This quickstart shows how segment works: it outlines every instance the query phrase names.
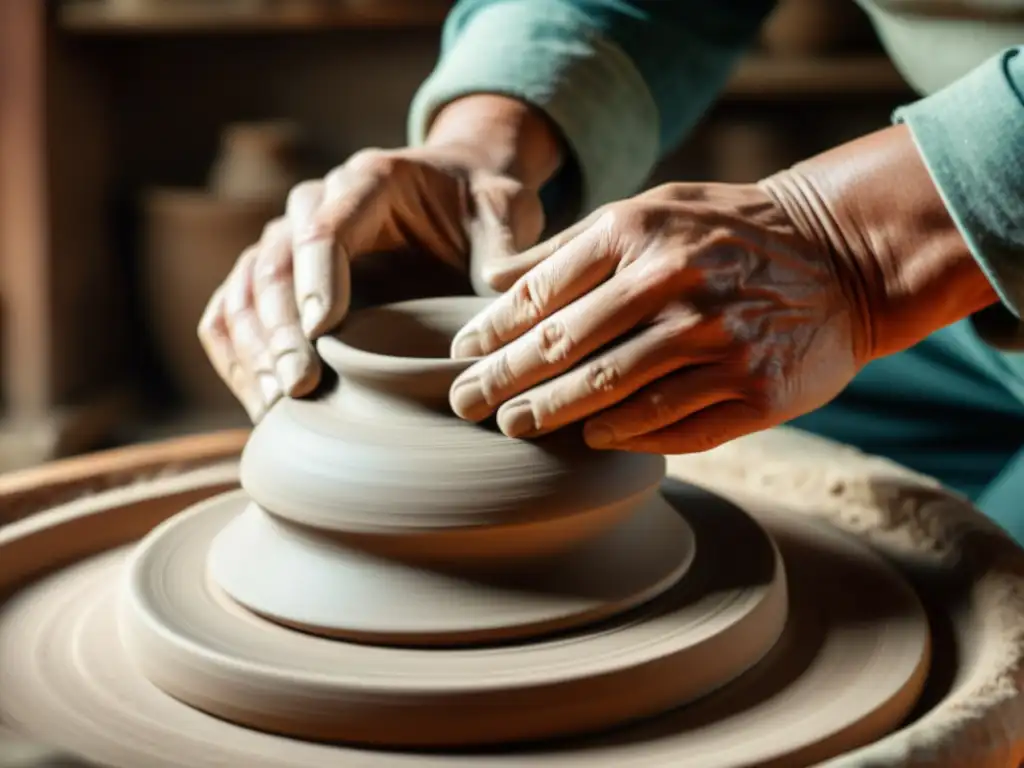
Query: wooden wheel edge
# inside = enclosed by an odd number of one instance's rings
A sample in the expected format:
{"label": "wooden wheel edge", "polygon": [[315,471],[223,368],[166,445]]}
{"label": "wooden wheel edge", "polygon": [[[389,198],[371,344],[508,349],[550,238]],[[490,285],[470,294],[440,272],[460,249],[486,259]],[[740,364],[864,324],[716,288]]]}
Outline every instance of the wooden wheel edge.
{"label": "wooden wheel edge", "polygon": [[152,476],[181,473],[240,456],[250,431],[242,429],[199,434],[95,452],[47,463],[39,466],[0,475],[0,526],[84,495],[109,489]]}

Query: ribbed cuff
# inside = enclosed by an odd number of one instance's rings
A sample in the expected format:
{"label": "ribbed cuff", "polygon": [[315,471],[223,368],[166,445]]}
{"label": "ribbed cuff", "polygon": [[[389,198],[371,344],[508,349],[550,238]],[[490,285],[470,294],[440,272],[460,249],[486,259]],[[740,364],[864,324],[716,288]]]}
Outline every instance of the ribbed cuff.
{"label": "ribbed cuff", "polygon": [[1019,88],[1024,84],[1024,58],[1016,47],[993,57],[964,77],[931,96],[896,111],[894,119],[907,124],[944,201],[966,243],[1007,308],[1020,318],[1024,309],[1024,183],[1024,104]]}
{"label": "ribbed cuff", "polygon": [[583,214],[601,205],[637,193],[656,162],[659,149],[659,114],[652,96],[632,61],[616,46],[593,32],[572,5],[554,0],[523,0],[514,3],[500,2],[477,9],[451,39],[437,67],[417,93],[410,111],[408,126],[410,144],[422,144],[434,115],[450,101],[476,93],[496,93],[520,99],[544,111],[560,129],[580,168]]}

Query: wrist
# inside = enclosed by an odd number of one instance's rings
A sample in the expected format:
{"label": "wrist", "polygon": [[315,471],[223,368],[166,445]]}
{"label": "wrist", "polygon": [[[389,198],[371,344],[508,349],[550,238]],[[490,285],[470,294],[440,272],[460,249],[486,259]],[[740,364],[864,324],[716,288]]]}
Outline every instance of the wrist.
{"label": "wrist", "polygon": [[799,229],[834,260],[839,278],[864,326],[863,362],[908,348],[940,328],[950,325],[996,302],[997,294],[977,263],[947,209],[905,125],[884,129],[816,156],[761,183],[780,202]]}
{"label": "wrist", "polygon": [[457,153],[475,167],[514,178],[528,188],[537,191],[560,169],[563,159],[563,143],[556,128],[541,111],[524,102],[504,96],[488,94],[475,94],[458,99],[443,107],[434,118],[427,133],[425,145]]}

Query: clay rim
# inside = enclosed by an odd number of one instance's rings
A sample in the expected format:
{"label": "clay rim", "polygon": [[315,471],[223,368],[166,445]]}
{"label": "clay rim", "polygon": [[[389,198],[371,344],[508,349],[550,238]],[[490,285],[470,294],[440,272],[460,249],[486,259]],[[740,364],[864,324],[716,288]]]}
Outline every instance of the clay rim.
{"label": "clay rim", "polygon": [[[449,357],[451,342],[457,332],[491,303],[492,298],[467,296],[417,299],[352,312],[335,335],[320,338],[317,342],[317,350],[324,362],[342,378],[375,386],[391,383],[417,384],[421,392],[447,396],[447,390],[456,377],[481,358],[477,357],[454,359]],[[416,355],[410,352],[419,346],[434,353],[429,355]],[[443,393],[436,390],[443,386]]]}

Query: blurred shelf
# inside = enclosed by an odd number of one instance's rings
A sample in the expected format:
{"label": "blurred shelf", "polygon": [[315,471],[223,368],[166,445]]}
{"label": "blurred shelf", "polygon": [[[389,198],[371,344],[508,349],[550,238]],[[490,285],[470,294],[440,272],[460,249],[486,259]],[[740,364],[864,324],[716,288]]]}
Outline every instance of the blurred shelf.
{"label": "blurred shelf", "polygon": [[910,93],[910,87],[888,59],[880,54],[833,56],[810,59],[771,57],[767,55],[753,55],[741,63],[728,86],[728,96],[753,100],[790,95],[803,97],[849,95],[900,95]]}
{"label": "blurred shelf", "polygon": [[438,0],[331,0],[289,2],[285,0],[266,2],[262,8],[255,3],[202,3],[186,0],[155,0],[152,7],[135,9],[119,8],[101,0],[71,0],[60,5],[59,24],[66,31],[81,35],[130,36],[176,34],[220,34],[286,32],[307,32],[348,29],[439,27],[452,4]]}
{"label": "blurred shelf", "polygon": [[[452,3],[441,0],[326,0],[292,3],[287,0],[269,1],[262,7],[241,3],[203,3],[169,0],[154,0],[153,7],[136,10],[119,9],[103,0],[69,0],[60,6],[59,25],[69,34],[99,37],[135,37],[161,35],[223,35],[253,33],[305,33],[351,29],[439,28]],[[726,96],[745,100],[774,99],[790,96],[806,97],[865,96],[909,93],[908,85],[886,57],[878,53],[816,57],[812,58],[781,58],[763,54],[752,55],[741,63],[728,87]]]}

